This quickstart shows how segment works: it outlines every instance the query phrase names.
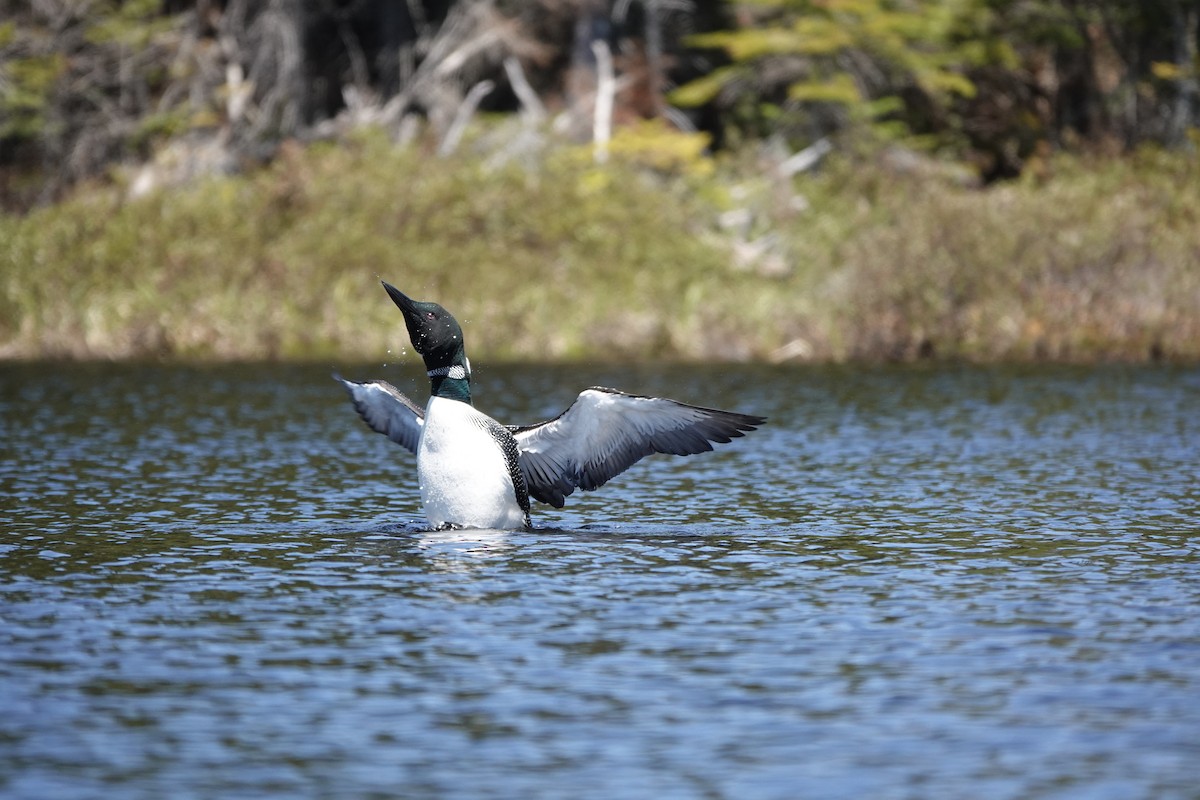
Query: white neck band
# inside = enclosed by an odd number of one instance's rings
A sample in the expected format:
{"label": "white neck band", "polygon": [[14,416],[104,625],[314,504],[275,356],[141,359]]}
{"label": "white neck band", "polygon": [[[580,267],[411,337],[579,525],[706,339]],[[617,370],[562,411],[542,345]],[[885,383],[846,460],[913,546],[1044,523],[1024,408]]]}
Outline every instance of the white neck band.
{"label": "white neck band", "polygon": [[453,365],[430,370],[426,373],[430,378],[439,377],[446,377],[451,379],[462,380],[467,379],[469,375],[469,371],[467,367],[463,365]]}

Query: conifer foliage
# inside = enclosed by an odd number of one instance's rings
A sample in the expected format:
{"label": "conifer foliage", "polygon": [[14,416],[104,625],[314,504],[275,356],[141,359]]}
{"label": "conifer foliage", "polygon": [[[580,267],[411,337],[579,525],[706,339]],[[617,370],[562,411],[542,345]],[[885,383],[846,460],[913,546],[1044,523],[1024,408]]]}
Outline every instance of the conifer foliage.
{"label": "conifer foliage", "polygon": [[179,161],[207,163],[207,171],[230,171],[271,158],[286,138],[331,138],[358,124],[379,125],[399,138],[430,130],[450,152],[462,122],[477,111],[522,112],[582,140],[594,134],[591,116],[604,86],[613,92],[612,123],[619,128],[653,118],[674,129],[706,131],[715,148],[776,134],[798,149],[836,132],[859,131],[973,159],[989,179],[1014,176],[1047,149],[1088,147],[1119,151],[1146,142],[1194,148],[1200,110],[1200,2],[1193,0],[678,0],[179,0],[0,0],[0,208],[25,208],[52,200],[78,180],[105,174],[113,163],[145,161],[172,143],[191,143]]}

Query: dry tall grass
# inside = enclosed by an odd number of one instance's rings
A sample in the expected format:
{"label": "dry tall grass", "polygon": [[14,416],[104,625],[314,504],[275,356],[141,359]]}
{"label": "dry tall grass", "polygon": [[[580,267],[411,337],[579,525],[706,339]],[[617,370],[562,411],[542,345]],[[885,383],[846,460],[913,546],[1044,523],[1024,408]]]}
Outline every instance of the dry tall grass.
{"label": "dry tall grass", "polygon": [[67,203],[20,218],[0,218],[0,355],[10,358],[386,359],[405,344],[401,319],[378,286],[379,277],[448,307],[463,321],[473,356],[515,360],[785,360],[912,359],[930,355],[978,360],[1200,358],[1200,171],[1194,158],[1148,153],[1122,160],[1054,162],[1043,178],[980,190],[931,169],[898,169],[887,158],[833,158],[817,172],[791,180],[772,179],[759,161],[744,160],[666,174],[617,157],[601,168],[570,147],[548,152],[533,165],[496,165],[484,154],[446,160],[365,135],[343,146],[292,147],[263,171],[128,201],[114,188],[84,190]]}

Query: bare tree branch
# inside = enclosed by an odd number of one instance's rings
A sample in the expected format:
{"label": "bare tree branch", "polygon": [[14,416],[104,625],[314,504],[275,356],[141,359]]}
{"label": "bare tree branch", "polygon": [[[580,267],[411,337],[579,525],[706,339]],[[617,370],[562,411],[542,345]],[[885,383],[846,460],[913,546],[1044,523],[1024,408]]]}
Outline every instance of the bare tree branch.
{"label": "bare tree branch", "polygon": [[437,151],[440,156],[447,156],[456,149],[466,127],[482,99],[494,89],[493,81],[485,80],[474,85],[457,110],[454,120]]}
{"label": "bare tree branch", "polygon": [[597,163],[606,163],[608,156],[608,144],[611,138],[613,101],[616,89],[611,51],[604,40],[598,39],[591,42],[591,49],[595,56],[597,65],[597,83],[594,110],[593,132],[594,148],[594,158]]}
{"label": "bare tree branch", "polygon": [[512,56],[508,56],[504,60],[503,64],[511,86],[521,104],[523,114],[531,124],[539,124],[545,119],[546,115],[545,107],[529,83],[520,64],[519,60]]}

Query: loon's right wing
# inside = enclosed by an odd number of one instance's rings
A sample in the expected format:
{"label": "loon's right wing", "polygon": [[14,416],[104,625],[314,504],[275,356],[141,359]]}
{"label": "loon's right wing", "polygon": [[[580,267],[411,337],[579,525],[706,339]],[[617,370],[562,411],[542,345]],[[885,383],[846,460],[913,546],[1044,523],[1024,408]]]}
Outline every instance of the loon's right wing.
{"label": "loon's right wing", "polygon": [[382,380],[361,382],[346,380],[334,373],[334,379],[340,382],[347,390],[357,411],[365,423],[373,430],[386,436],[415,455],[422,430],[424,414],[423,410],[392,385]]}

